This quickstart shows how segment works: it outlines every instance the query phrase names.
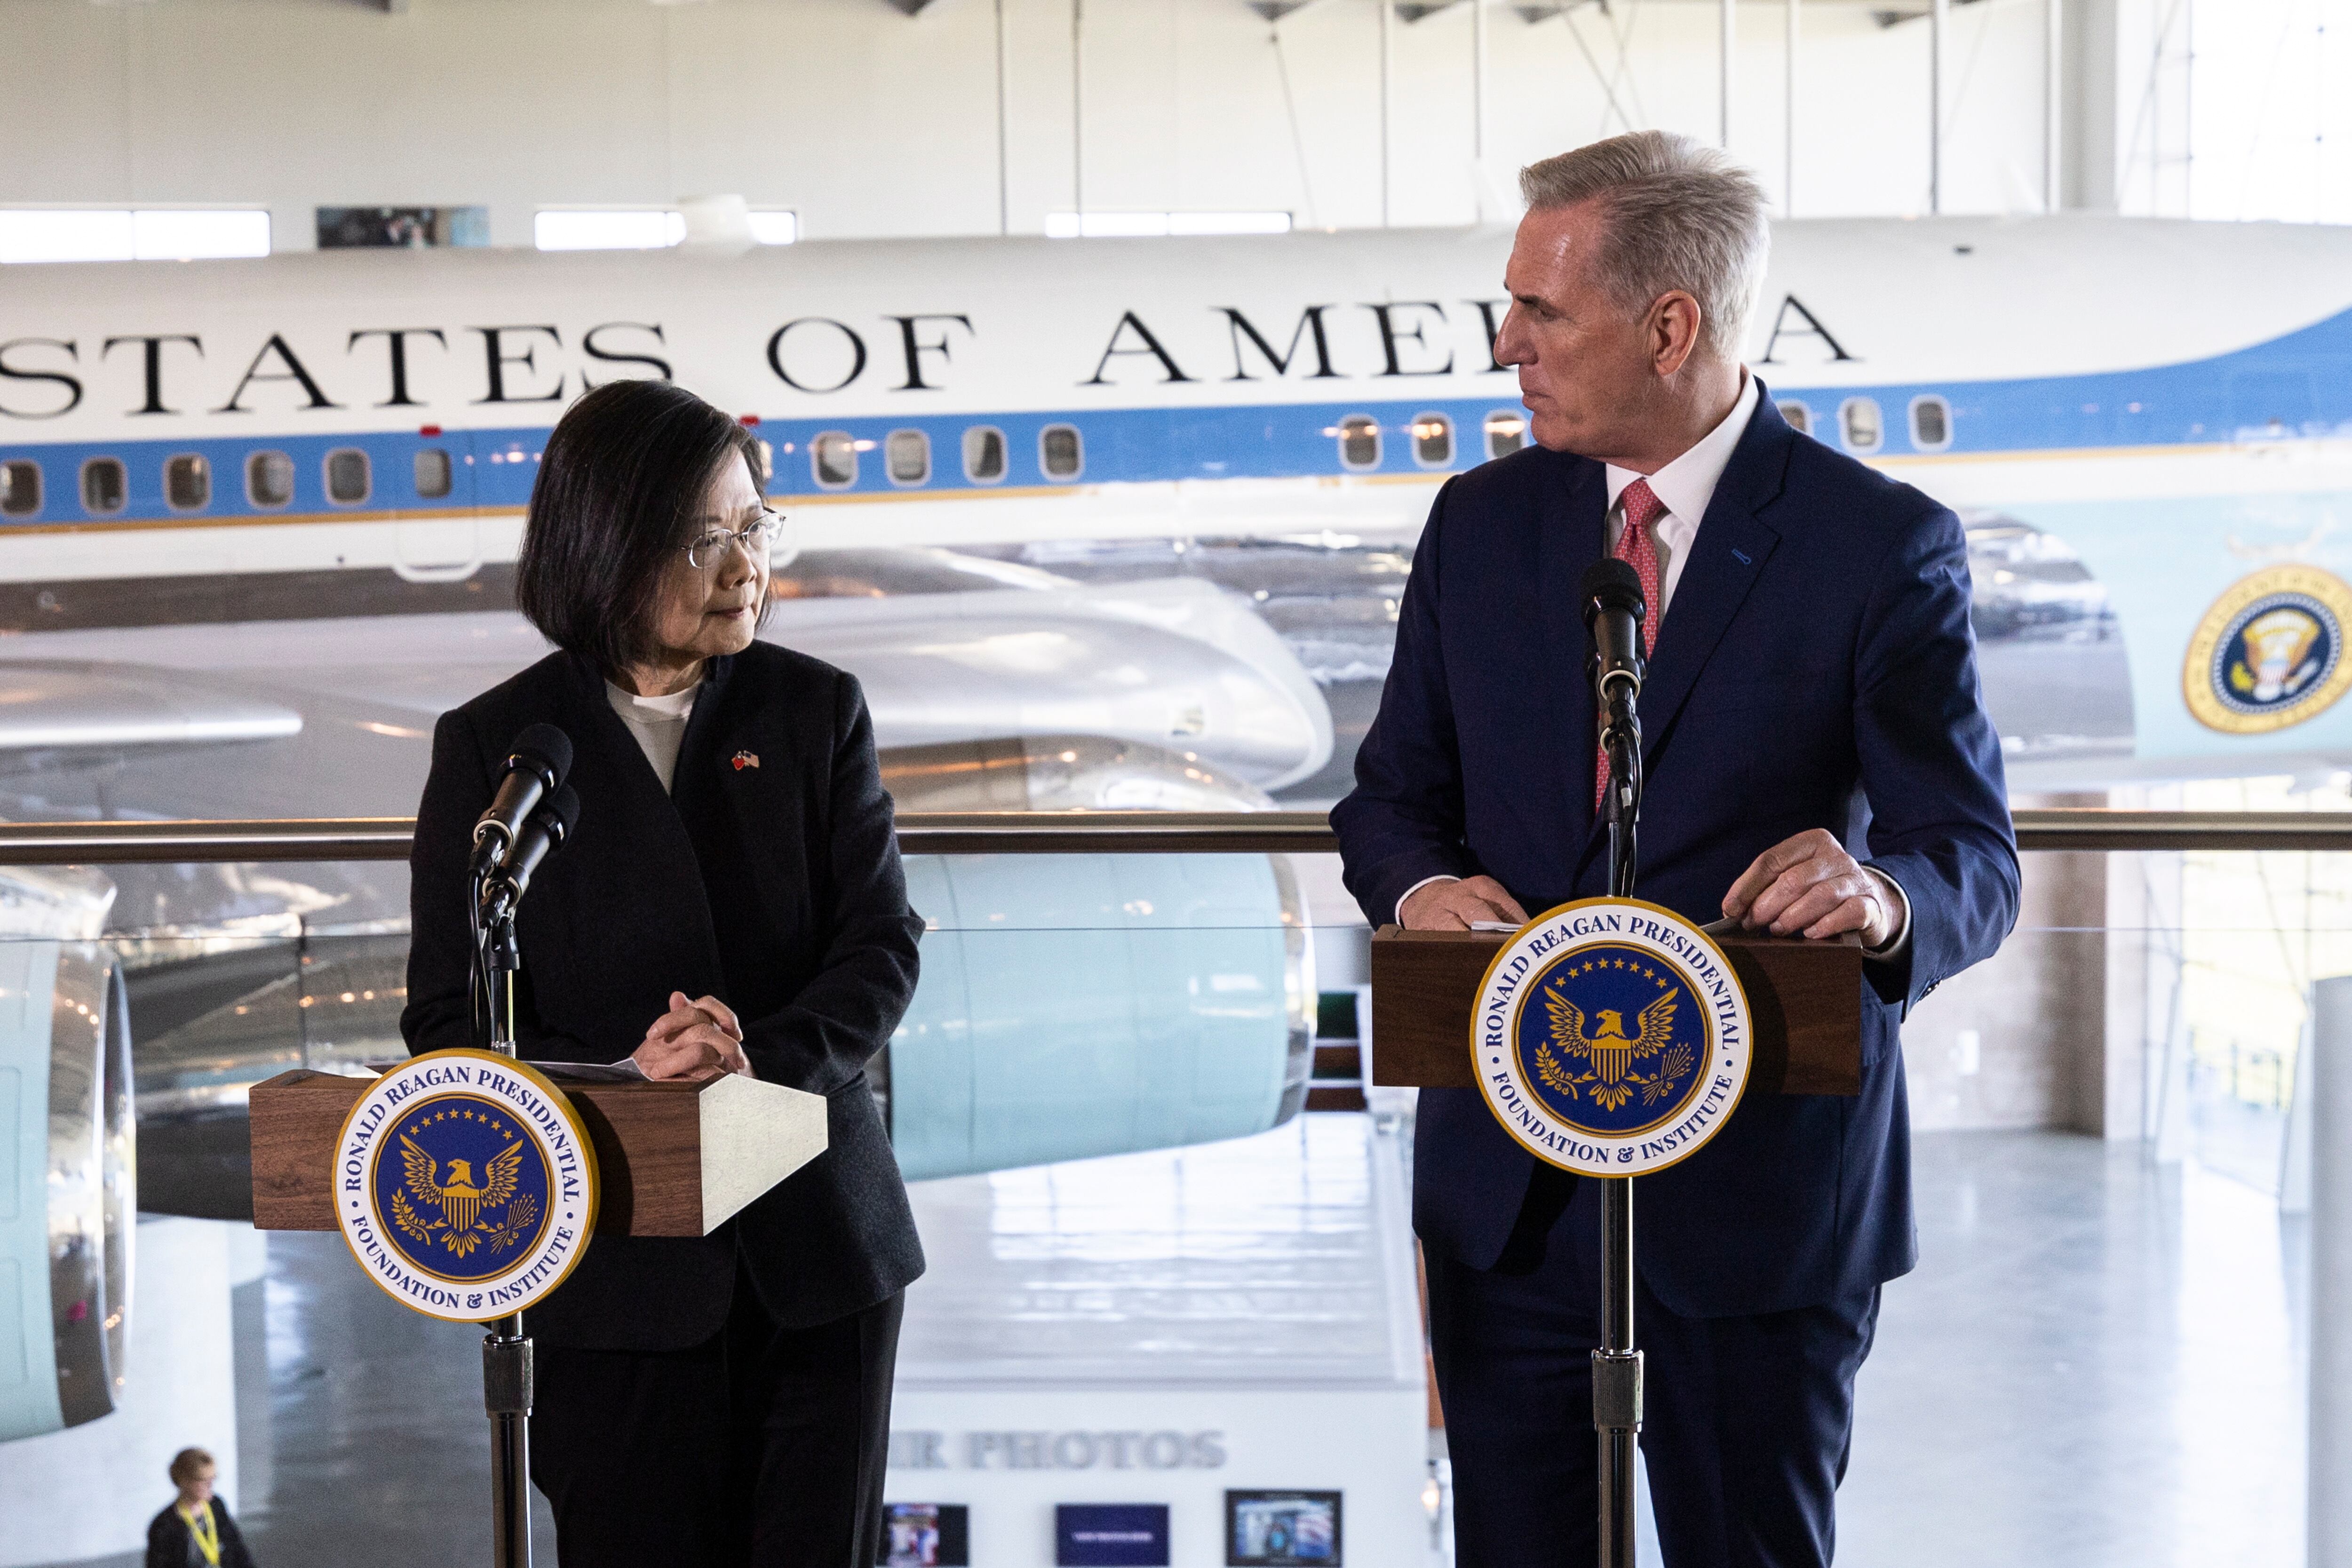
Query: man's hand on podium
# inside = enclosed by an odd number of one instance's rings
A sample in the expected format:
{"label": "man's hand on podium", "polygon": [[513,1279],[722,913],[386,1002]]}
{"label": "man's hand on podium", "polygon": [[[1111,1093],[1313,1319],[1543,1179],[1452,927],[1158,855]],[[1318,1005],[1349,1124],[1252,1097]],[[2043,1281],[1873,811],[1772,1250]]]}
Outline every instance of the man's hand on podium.
{"label": "man's hand on podium", "polygon": [[1408,931],[1468,931],[1475,921],[1507,922],[1515,927],[1525,923],[1528,916],[1496,879],[1480,874],[1465,879],[1436,879],[1416,889],[1404,899],[1399,908],[1399,923]]}
{"label": "man's hand on podium", "polygon": [[649,1080],[694,1076],[711,1068],[751,1077],[752,1069],[741,1048],[741,1028],[735,1014],[712,995],[690,1001],[682,992],[672,992],[669,1012],[650,1026],[645,1041],[631,1056]]}
{"label": "man's hand on podium", "polygon": [[1749,931],[1769,927],[1774,935],[1799,934],[1815,940],[1852,931],[1861,932],[1864,951],[1876,952],[1900,934],[1895,900],[1877,875],[1856,861],[1830,832],[1814,828],[1790,837],[1759,857],[1725,894],[1722,911]]}

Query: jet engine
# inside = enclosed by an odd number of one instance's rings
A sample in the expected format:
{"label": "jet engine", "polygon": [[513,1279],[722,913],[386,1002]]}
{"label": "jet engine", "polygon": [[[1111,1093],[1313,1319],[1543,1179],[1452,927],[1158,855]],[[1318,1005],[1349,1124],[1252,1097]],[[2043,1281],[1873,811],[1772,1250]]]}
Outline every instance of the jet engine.
{"label": "jet engine", "polygon": [[112,898],[111,884],[90,872],[20,869],[0,873],[0,1441],[91,1422],[114,1411],[127,1376],[125,1358],[136,1212],[131,1060],[124,988],[116,964],[96,939]]}
{"label": "jet engine", "polygon": [[[912,904],[929,920],[919,993],[903,1026],[869,1071],[909,1177],[927,1176],[1242,1135],[1285,1121],[1304,1101],[1315,991],[1306,907],[1284,857],[1144,855],[908,857]],[[404,1053],[404,931],[310,931],[294,940],[222,940],[200,956],[140,968],[131,978],[148,1208],[225,1219],[250,1216],[246,1098],[251,1084],[295,1066],[344,1071]],[[882,773],[901,811],[1251,810],[1269,805],[1263,792],[1196,757],[1133,742],[1083,735],[1040,735],[885,749]]]}

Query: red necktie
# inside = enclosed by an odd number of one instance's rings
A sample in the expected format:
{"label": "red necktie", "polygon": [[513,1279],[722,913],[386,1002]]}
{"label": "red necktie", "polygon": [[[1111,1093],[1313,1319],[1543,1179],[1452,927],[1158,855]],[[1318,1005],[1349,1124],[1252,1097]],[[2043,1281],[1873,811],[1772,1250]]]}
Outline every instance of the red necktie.
{"label": "red necktie", "polygon": [[[1666,510],[1644,479],[1635,479],[1621,494],[1623,524],[1614,555],[1633,567],[1640,582],[1645,610],[1641,631],[1644,657],[1654,648],[1656,625],[1662,616],[1660,563],[1651,527]],[[1594,807],[1597,814],[1607,794],[1608,766],[1605,749],[1596,746]]]}

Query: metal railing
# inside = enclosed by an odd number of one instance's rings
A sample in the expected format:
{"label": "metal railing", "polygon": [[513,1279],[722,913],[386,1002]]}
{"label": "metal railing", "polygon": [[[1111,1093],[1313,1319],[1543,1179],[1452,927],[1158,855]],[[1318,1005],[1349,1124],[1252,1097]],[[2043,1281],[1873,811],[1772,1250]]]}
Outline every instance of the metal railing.
{"label": "metal railing", "polygon": [[[908,854],[1329,853],[1339,847],[1324,812],[1290,811],[1256,813],[1075,812],[1067,813],[906,813],[898,817],[898,845]],[[404,860],[409,855],[415,819],[385,817],[231,821],[163,821],[0,825],[0,865]],[[2352,814],[2115,811],[2096,807],[2019,810],[2014,818],[2021,851],[2267,850],[2352,851]]]}

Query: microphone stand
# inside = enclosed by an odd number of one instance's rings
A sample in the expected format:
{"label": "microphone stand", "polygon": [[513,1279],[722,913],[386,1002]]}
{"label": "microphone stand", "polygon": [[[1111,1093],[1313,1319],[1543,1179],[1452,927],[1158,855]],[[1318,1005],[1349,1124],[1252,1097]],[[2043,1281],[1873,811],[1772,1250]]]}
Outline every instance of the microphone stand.
{"label": "microphone stand", "polygon": [[[530,1568],[531,1546],[528,1489],[528,1418],[533,1404],[533,1347],[518,1311],[490,1322],[482,1348],[485,1408],[492,1426],[491,1478],[494,1568]],[[515,976],[521,964],[514,921],[520,893],[491,868],[476,869],[470,911],[475,942],[475,1045],[512,1059],[518,1056],[513,1028]]]}
{"label": "microphone stand", "polygon": [[[1600,1568],[1635,1568],[1635,1447],[1643,1414],[1643,1356],[1633,1346],[1633,1193],[1630,1177],[1603,1177],[1602,1181],[1601,1346],[1592,1352],[1593,1419],[1599,1447]],[[1636,831],[1643,784],[1635,681],[1622,677],[1608,681],[1603,693],[1608,715],[1601,740],[1611,773],[1603,807],[1609,839],[1609,896],[1631,897],[1636,874]]]}

